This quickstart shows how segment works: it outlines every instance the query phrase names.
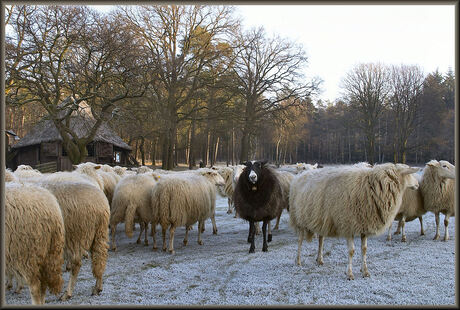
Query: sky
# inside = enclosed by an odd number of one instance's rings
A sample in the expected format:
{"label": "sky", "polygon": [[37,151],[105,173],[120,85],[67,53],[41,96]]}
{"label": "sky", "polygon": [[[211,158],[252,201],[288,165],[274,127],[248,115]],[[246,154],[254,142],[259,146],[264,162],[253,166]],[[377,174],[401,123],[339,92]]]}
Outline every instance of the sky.
{"label": "sky", "polygon": [[[334,101],[341,96],[341,79],[358,63],[377,62],[390,65],[419,65],[426,75],[438,69],[443,74],[450,68],[455,69],[455,5],[449,5],[312,5],[308,4],[296,5],[263,5],[236,5],[235,13],[242,17],[244,29],[263,26],[269,36],[278,35],[302,44],[308,57],[308,65],[305,71],[306,78],[320,77],[323,81],[320,99]],[[92,7],[107,12],[112,6],[97,5]]]}

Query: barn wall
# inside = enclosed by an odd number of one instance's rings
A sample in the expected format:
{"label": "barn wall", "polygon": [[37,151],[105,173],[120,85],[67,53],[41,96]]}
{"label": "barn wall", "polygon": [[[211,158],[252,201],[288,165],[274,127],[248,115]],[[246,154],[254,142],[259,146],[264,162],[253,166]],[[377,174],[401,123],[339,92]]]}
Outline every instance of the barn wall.
{"label": "barn wall", "polygon": [[39,155],[40,157],[39,150],[39,145],[31,145],[33,146],[28,146],[18,149],[17,162],[18,166],[23,164],[26,165],[34,166],[39,163]]}

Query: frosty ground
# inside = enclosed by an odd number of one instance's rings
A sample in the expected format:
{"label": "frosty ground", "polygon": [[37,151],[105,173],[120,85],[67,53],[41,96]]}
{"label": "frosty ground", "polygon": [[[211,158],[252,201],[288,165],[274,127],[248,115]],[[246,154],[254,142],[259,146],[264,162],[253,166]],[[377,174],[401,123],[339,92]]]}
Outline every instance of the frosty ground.
{"label": "frosty ground", "polygon": [[[149,245],[137,244],[138,225],[132,239],[125,237],[123,224],[117,226],[117,252],[110,251],[104,276],[103,290],[99,296],[90,296],[95,280],[92,275],[90,259],[84,259],[71,300],[62,303],[56,296],[47,293],[46,304],[61,305],[283,305],[339,305],[356,304],[379,305],[456,305],[455,248],[456,244],[455,217],[451,218],[449,225],[450,241],[432,241],[435,233],[435,222],[433,213],[428,213],[423,217],[426,234],[421,236],[419,221],[415,220],[406,224],[407,243],[401,243],[401,235],[393,235],[392,241],[386,241],[386,234],[368,238],[368,266],[371,278],[363,278],[360,271],[361,258],[360,238],[355,238],[355,254],[353,260],[353,269],[355,280],[348,281],[345,273],[347,266],[347,247],[345,239],[325,238],[324,249],[324,266],[316,265],[317,239],[310,243],[304,242],[302,249],[302,266],[295,265],[298,238],[289,226],[289,214],[284,210],[278,230],[273,231],[273,240],[269,245],[268,252],[262,252],[262,238],[260,234],[255,239],[256,253],[248,254],[249,246],[247,242],[248,223],[227,213],[227,199],[217,195],[216,209],[217,235],[213,235],[210,219],[206,223],[206,229],[203,235],[203,245],[197,244],[197,225],[190,231],[188,245],[183,246],[184,228],[177,228],[175,238],[175,256],[161,250],[161,232],[156,234],[160,249],[152,252],[152,239],[149,235]],[[5,292],[5,305],[30,304],[29,290],[26,286],[19,295],[10,290]],[[443,216],[441,216],[441,239],[444,234]],[[64,277],[66,286],[70,274],[66,272]],[[397,226],[395,221],[393,231]]]}

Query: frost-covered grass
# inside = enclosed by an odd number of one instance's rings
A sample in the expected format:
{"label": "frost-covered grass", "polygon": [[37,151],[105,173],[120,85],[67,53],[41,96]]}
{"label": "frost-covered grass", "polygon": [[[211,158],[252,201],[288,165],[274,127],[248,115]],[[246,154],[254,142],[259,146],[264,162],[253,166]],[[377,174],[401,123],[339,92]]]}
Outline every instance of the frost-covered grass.
{"label": "frost-covered grass", "polygon": [[[429,213],[424,216],[425,236],[420,236],[419,220],[415,220],[406,224],[407,243],[401,243],[401,235],[394,235],[391,242],[386,241],[386,234],[369,238],[367,257],[370,278],[362,278],[360,271],[361,258],[360,237],[355,238],[355,254],[353,260],[353,270],[356,280],[349,281],[346,276],[347,260],[347,247],[345,239],[324,239],[324,266],[316,265],[317,238],[310,243],[304,242],[302,249],[302,266],[295,266],[297,238],[288,224],[289,214],[284,210],[278,231],[273,231],[273,241],[269,243],[268,252],[262,252],[262,238],[260,234],[255,239],[256,253],[248,254],[249,246],[247,242],[248,226],[246,222],[227,213],[227,199],[218,196],[216,216],[218,235],[212,235],[212,227],[209,219],[206,224],[206,230],[203,234],[203,245],[197,245],[197,224],[189,233],[188,246],[183,246],[184,228],[177,229],[175,239],[175,256],[161,250],[161,229],[157,236],[160,250],[152,251],[152,240],[149,235],[149,247],[137,243],[138,225],[132,239],[125,237],[123,224],[117,226],[117,252],[110,251],[104,278],[103,290],[99,296],[91,296],[91,288],[95,283],[91,270],[90,259],[84,259],[72,298],[63,303],[54,295],[47,294],[46,303],[57,305],[294,305],[344,305],[348,304],[389,305],[452,305],[456,304],[455,257],[455,218],[451,218],[449,226],[451,241],[432,241],[435,230],[434,214]],[[19,295],[6,290],[6,304],[30,304],[29,290],[26,286]],[[441,239],[444,233],[443,215],[441,221]],[[66,286],[70,275],[67,271],[64,276]],[[393,225],[394,232],[397,225],[396,221]]]}

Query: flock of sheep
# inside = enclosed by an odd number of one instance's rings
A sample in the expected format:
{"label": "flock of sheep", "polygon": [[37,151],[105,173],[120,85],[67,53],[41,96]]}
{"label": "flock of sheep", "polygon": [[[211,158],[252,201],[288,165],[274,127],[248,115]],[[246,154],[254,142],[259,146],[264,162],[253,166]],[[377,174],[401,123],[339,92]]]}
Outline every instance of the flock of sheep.
{"label": "flock of sheep", "polygon": [[[140,229],[137,243],[141,243],[141,238],[144,233],[144,244],[148,245],[148,230],[153,238],[153,250],[157,250],[156,227],[162,227],[162,249],[174,254],[174,231],[180,227],[185,227],[184,246],[188,241],[188,234],[195,222],[199,245],[203,244],[201,237],[207,219],[211,219],[213,234],[217,234],[215,215],[216,193],[228,198],[228,212],[249,222],[250,253],[255,251],[254,238],[260,231],[259,222],[262,223],[263,251],[268,251],[268,244],[272,239],[271,220],[277,219],[274,230],[278,229],[282,210],[289,212],[289,223],[298,236],[297,265],[301,263],[301,248],[303,240],[318,239],[317,264],[323,264],[323,243],[325,237],[342,237],[348,240],[348,256],[347,279],[353,279],[352,264],[355,236],[361,236],[362,276],[369,276],[366,261],[367,237],[381,234],[388,228],[388,239],[391,239],[391,223],[398,220],[398,233],[402,234],[401,241],[405,242],[404,223],[418,218],[424,235],[422,215],[433,211],[436,219],[436,234],[434,239],[439,239],[439,213],[445,214],[444,222],[445,228],[444,241],[449,239],[448,229],[449,217],[455,215],[454,198],[455,166],[446,161],[432,160],[426,164],[421,175],[419,169],[400,164],[387,163],[373,166],[366,163],[359,163],[352,166],[323,168],[303,163],[276,168],[263,161],[252,161],[232,167],[216,167],[176,172],[150,168],[143,166],[133,170],[88,162],[77,165],[74,171],[43,174],[29,166],[21,165],[13,172],[7,168],[5,178],[5,255],[7,288],[11,289],[15,278],[17,291],[28,285],[33,305],[45,303],[46,291],[58,295],[63,287],[62,270],[70,271],[69,282],[60,300],[71,299],[83,257],[90,257],[93,275],[96,281],[91,294],[100,294],[109,249],[116,251],[116,225],[123,222],[127,236],[132,237],[135,223],[139,223]],[[166,244],[166,233],[169,229],[169,245]],[[111,235],[109,248],[109,230]]]}

